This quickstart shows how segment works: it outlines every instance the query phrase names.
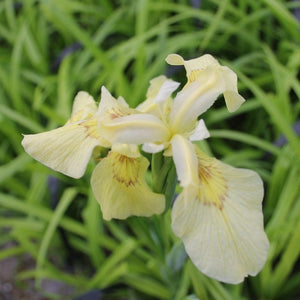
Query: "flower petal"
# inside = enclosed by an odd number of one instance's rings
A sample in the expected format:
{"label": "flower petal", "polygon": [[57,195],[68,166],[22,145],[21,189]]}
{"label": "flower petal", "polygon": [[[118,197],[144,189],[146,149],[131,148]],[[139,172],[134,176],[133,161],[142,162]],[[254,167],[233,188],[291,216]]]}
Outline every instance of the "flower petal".
{"label": "flower petal", "polygon": [[166,59],[167,63],[171,65],[184,65],[187,74],[188,82],[192,82],[197,79],[197,77],[201,72],[202,71],[209,67],[212,68],[219,67],[219,64],[217,60],[212,56],[208,54],[203,55],[197,58],[192,59],[188,60],[184,60],[180,55],[174,54],[170,54]]}
{"label": "flower petal", "polygon": [[142,147],[143,151],[147,152],[148,153],[157,153],[161,151],[165,148],[165,145],[163,144],[148,143],[144,143]]}
{"label": "flower petal", "polygon": [[87,164],[92,154],[94,147],[98,145],[102,147],[102,140],[97,131],[97,122],[95,118],[90,120],[71,124],[43,133],[29,135],[25,135],[23,139],[22,144],[26,152],[38,161],[55,170],[74,178],[79,178],[84,174]]}
{"label": "flower petal", "polygon": [[239,96],[237,85],[237,77],[236,73],[232,71],[232,70],[225,66],[223,66],[219,68],[221,72],[225,82],[225,89],[224,96],[226,104],[227,107],[229,112],[233,112],[237,110],[245,100],[240,94]]}
{"label": "flower petal", "polygon": [[137,145],[132,144],[128,144],[116,143],[117,144],[113,144],[111,148],[112,152],[113,152],[132,158],[137,158],[141,156]]}
{"label": "flower petal", "polygon": [[198,123],[192,135],[190,135],[189,140],[192,141],[198,141],[209,138],[210,136],[209,131],[208,131],[204,122],[202,118]]}
{"label": "flower petal", "polygon": [[198,190],[193,187],[186,187],[175,202],[172,211],[172,227],[176,235],[182,239],[188,254],[196,266],[205,274],[218,280],[229,283],[239,283],[249,275],[255,276],[262,268],[267,258],[269,243],[263,228],[263,217],[261,204],[263,196],[263,186],[260,177],[254,172],[249,170],[233,168],[218,161],[198,153],[200,182]]}
{"label": "flower petal", "polygon": [[225,88],[223,79],[211,68],[207,68],[201,72],[197,80],[189,84],[181,91],[177,95],[174,100],[174,102],[170,116],[170,124],[174,132],[183,133],[181,132],[189,131],[197,118],[209,108],[211,107],[219,95],[224,92],[224,88]]}
{"label": "flower petal", "polygon": [[150,86],[147,92],[147,99],[136,107],[136,109],[142,112],[146,113],[150,113],[155,115],[160,118],[165,119],[169,113],[169,109],[167,101],[175,90],[177,89],[180,84],[179,83],[167,78],[167,77],[162,75],[155,78],[150,81]]}
{"label": "flower petal", "polygon": [[157,117],[155,115],[142,113],[136,109],[129,108],[128,106],[124,105],[124,100],[113,98],[106,88],[102,86],[101,101],[99,105],[98,116],[98,127],[99,131],[103,137],[112,143],[137,144],[141,144],[147,142],[159,142],[167,140],[170,134],[169,130],[161,120]]}
{"label": "flower petal", "polygon": [[243,97],[238,94],[237,83],[237,77],[235,73],[229,68],[225,66],[221,66],[217,60],[213,56],[206,54],[195,59],[185,60],[180,56],[176,54],[171,54],[166,59],[169,64],[174,65],[184,65],[186,72],[188,81],[185,87],[189,86],[193,82],[199,80],[199,76],[208,68],[212,69],[224,82],[225,86],[224,91],[224,96],[227,107],[230,112],[236,111],[245,100]]}
{"label": "flower petal", "polygon": [[145,174],[149,164],[146,158],[142,157],[129,157],[117,152],[111,151],[106,158],[102,159],[95,169],[92,175],[91,183],[94,194],[99,204],[100,204],[104,219],[109,220],[113,218],[120,219],[124,219],[132,215],[139,216],[150,216],[154,214],[159,214],[163,212],[165,208],[165,200],[164,195],[153,193],[145,182]]}
{"label": "flower petal", "polygon": [[153,102],[159,105],[159,104],[163,104],[172,94],[175,90],[179,87],[180,83],[174,81],[166,78],[166,80],[164,81],[155,97],[154,96]]}
{"label": "flower petal", "polygon": [[166,62],[171,65],[184,65],[184,60],[180,55],[176,54],[169,54],[166,59]]}
{"label": "flower petal", "polygon": [[137,144],[141,144],[149,142],[161,142],[169,140],[170,134],[169,130],[166,126],[160,119],[153,115],[149,114],[144,114],[140,113],[138,114],[134,114],[122,117],[118,117],[112,120],[108,121],[103,121],[99,123],[99,130],[103,135],[107,139],[112,143],[120,143]]}
{"label": "flower petal", "polygon": [[193,144],[187,139],[180,135],[175,135],[171,141],[173,158],[177,173],[178,178],[180,182],[180,185],[184,187],[189,185],[198,184],[197,163],[197,158],[195,153]]}
{"label": "flower petal", "polygon": [[76,94],[73,104],[72,113],[70,120],[66,123],[72,123],[83,120],[88,119],[90,119],[97,111],[97,106],[95,101],[93,97],[86,92],[82,91],[81,91]]}

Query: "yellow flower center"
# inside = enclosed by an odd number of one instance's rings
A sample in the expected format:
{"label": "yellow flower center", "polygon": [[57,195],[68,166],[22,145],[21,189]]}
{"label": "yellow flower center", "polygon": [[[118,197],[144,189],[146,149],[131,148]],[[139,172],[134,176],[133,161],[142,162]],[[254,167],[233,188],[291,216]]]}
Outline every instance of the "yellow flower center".
{"label": "yellow flower center", "polygon": [[227,191],[227,186],[224,178],[220,170],[214,162],[214,159],[210,158],[208,159],[204,159],[198,156],[198,171],[200,183],[200,186],[198,190],[198,197],[200,201],[204,203],[204,205],[213,205],[222,210],[224,203],[225,198]]}
{"label": "yellow flower center", "polygon": [[110,152],[109,156],[113,156],[112,162],[113,178],[116,180],[120,183],[125,185],[126,187],[133,186],[137,183],[138,180],[139,170],[138,158],[129,157],[115,152]]}

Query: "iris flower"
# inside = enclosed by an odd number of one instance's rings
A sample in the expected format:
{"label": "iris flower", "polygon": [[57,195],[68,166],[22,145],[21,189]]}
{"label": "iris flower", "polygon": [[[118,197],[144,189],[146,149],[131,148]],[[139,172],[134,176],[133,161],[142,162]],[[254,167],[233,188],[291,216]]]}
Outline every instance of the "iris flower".
{"label": "iris flower", "polygon": [[162,213],[165,208],[165,200],[163,195],[152,192],[145,180],[145,176],[149,163],[147,159],[140,154],[136,145],[132,145],[117,143],[113,145],[102,136],[98,129],[98,119],[104,109],[109,111],[116,116],[131,113],[130,109],[122,98],[115,100],[103,86],[101,103],[98,108],[93,98],[87,92],[79,92],[75,98],[71,117],[64,126],[50,131],[37,134],[25,135],[22,144],[28,154],[40,162],[53,169],[74,178],[80,178],[84,173],[92,154],[100,147],[111,148],[106,157],[100,160],[92,174],[91,185],[95,196],[101,207],[103,218],[107,220],[113,218],[124,219],[131,215],[142,216],[149,216]]}
{"label": "iris flower", "polygon": [[115,99],[103,86],[99,108],[89,94],[81,92],[76,96],[71,117],[64,126],[47,132],[31,135],[25,135],[22,143],[26,151],[34,158],[51,168],[77,179],[83,175],[90,157],[100,148],[110,149],[106,157],[100,157],[91,179],[91,183],[94,194],[101,207],[104,219],[109,220],[113,218],[124,219],[131,215],[146,216],[162,213],[165,208],[165,196],[152,192],[145,180],[145,174],[149,165],[148,160],[140,154],[138,146],[142,145],[143,150],[152,154],[162,152],[166,156],[173,157],[178,180],[182,190],[174,202],[172,209],[172,230],[183,242],[187,253],[193,262],[204,274],[227,283],[239,283],[249,275],[255,276],[262,268],[266,260],[269,244],[263,225],[262,203],[263,197],[263,184],[258,174],[251,170],[234,168],[206,155],[193,142],[209,138],[209,132],[200,116],[211,107],[220,95],[224,95],[227,108],[231,112],[237,110],[245,100],[238,92],[236,74],[226,66],[221,66],[218,61],[209,55],[186,61],[178,54],[171,54],[166,59],[169,64],[185,66],[188,81],[173,100],[172,96],[180,84],[162,75],[151,80],[145,101],[134,109],[129,107],[123,98]]}
{"label": "iris flower", "polygon": [[258,174],[251,170],[234,168],[204,154],[192,142],[208,138],[209,134],[202,119],[198,120],[199,116],[212,106],[220,94],[224,94],[225,100],[229,111],[235,111],[245,100],[237,92],[237,76],[233,71],[226,67],[221,66],[212,56],[206,55],[196,59],[185,61],[177,54],[168,55],[167,62],[172,64],[185,66],[188,82],[172,101],[171,94],[178,88],[178,83],[161,76],[151,81],[145,102],[139,105],[134,113],[108,120],[104,118],[101,124],[101,131],[104,137],[112,143],[125,142],[138,145],[142,144],[144,151],[152,153],[163,151],[165,156],[173,156],[178,178],[182,191],[177,198],[172,209],[172,227],[175,234],[183,241],[187,253],[195,265],[206,275],[227,283],[239,283],[249,275],[255,276],[262,268],[266,260],[269,244],[263,225],[262,203],[263,197],[263,184]]}

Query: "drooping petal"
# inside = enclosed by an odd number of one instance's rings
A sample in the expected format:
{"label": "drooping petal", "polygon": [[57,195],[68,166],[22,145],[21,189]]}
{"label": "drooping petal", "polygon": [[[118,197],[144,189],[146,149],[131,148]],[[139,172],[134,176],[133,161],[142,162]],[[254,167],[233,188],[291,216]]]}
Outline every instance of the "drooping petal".
{"label": "drooping petal", "polygon": [[179,182],[183,187],[191,185],[197,185],[198,183],[197,162],[197,158],[195,153],[193,144],[187,139],[180,135],[176,135],[171,139],[172,153],[174,162]]}
{"label": "drooping petal", "polygon": [[82,176],[86,168],[88,162],[96,146],[109,147],[111,144],[100,135],[97,126],[97,117],[96,119],[97,106],[92,96],[85,92],[81,91],[76,96],[74,100],[71,118],[67,121],[65,125],[59,128],[46,132],[37,134],[25,135],[23,139],[22,144],[28,154],[40,162],[53,169],[71,177],[78,178]]}
{"label": "drooping petal", "polygon": [[225,82],[225,86],[226,88],[224,94],[225,101],[229,112],[233,112],[237,110],[245,100],[240,94],[239,96],[237,85],[237,75],[232,70],[225,66],[223,66],[219,68],[221,72]]}
{"label": "drooping petal", "polygon": [[145,176],[149,163],[146,158],[141,156],[137,157],[130,157],[124,154],[124,148],[121,152],[111,151],[106,158],[102,159],[95,169],[92,175],[91,182],[93,192],[100,206],[105,220],[109,220],[113,218],[120,219],[124,219],[130,216],[150,216],[154,214],[159,214],[163,212],[165,208],[165,200],[164,195],[153,193],[145,181]]}
{"label": "drooping petal", "polygon": [[22,144],[26,152],[38,161],[55,170],[71,177],[78,178],[83,175],[94,148],[97,146],[106,146],[107,142],[102,139],[98,133],[97,128],[97,120],[95,118],[89,120],[70,124],[64,126],[47,132],[37,134],[25,135],[23,139]]}
{"label": "drooping petal", "polygon": [[263,196],[263,186],[260,177],[254,172],[249,170],[233,168],[203,154],[198,152],[199,184],[199,188],[191,187],[186,187],[175,202],[172,211],[172,227],[176,235],[182,239],[188,254],[196,266],[207,275],[221,281],[235,284],[240,282],[249,275],[255,276],[262,268],[266,260],[269,246],[268,240],[263,228],[262,200]]}

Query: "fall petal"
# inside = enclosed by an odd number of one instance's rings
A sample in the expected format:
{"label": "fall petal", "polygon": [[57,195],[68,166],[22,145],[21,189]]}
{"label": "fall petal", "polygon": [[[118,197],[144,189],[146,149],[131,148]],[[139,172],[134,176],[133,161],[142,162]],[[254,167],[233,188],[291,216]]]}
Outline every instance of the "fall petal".
{"label": "fall petal", "polygon": [[225,89],[224,96],[227,108],[228,108],[229,112],[233,112],[237,110],[245,100],[240,94],[239,96],[237,85],[237,76],[235,72],[234,72],[229,68],[225,66],[221,66],[223,67],[220,67],[220,71],[224,79],[225,85]]}
{"label": "fall petal", "polygon": [[262,268],[266,260],[269,246],[268,240],[264,232],[262,208],[263,188],[261,178],[254,172],[249,170],[233,168],[214,159],[201,155],[199,162],[200,185],[198,190],[193,187],[186,187],[175,202],[172,211],[172,227],[176,235],[182,239],[188,254],[196,266],[207,275],[221,281],[235,284],[240,282],[249,275],[255,276]]}
{"label": "fall petal", "polygon": [[82,176],[85,171],[88,162],[92,154],[94,147],[98,145],[102,146],[101,138],[98,134],[97,129],[96,119],[92,119],[85,122],[80,122],[71,124],[46,132],[37,134],[25,135],[23,139],[22,144],[26,152],[38,161],[55,170],[74,178],[78,178]]}
{"label": "fall petal", "polygon": [[104,219],[109,220],[113,218],[120,219],[124,219],[130,216],[150,216],[154,214],[159,214],[163,212],[165,208],[165,199],[163,195],[154,193],[151,190],[145,182],[145,174],[149,164],[146,158],[142,157],[129,157],[117,152],[111,151],[108,156],[100,161],[92,174],[91,183],[94,194],[99,204],[100,204]]}

